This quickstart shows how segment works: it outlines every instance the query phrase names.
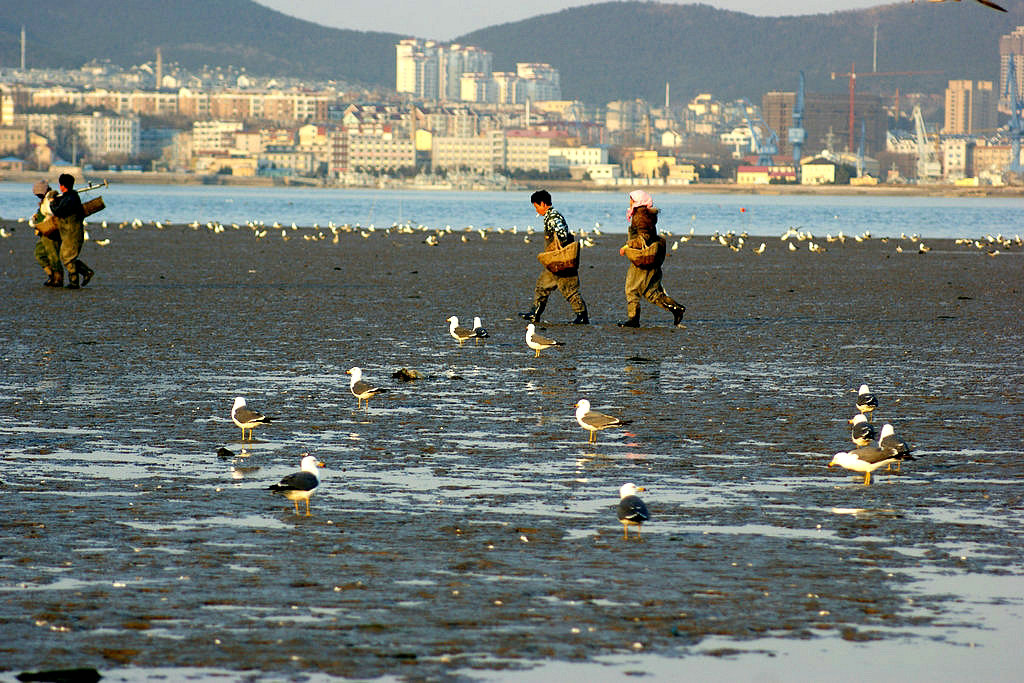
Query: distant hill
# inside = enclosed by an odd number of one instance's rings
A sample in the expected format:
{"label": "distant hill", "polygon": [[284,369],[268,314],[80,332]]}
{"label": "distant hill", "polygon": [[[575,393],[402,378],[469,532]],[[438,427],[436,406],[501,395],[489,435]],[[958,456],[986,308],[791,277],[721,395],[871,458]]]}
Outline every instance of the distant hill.
{"label": "distant hill", "polygon": [[407,36],[395,34],[339,30],[296,19],[247,0],[100,0],[41,2],[0,1],[0,64],[9,67],[20,65],[20,30],[25,25],[27,49],[26,64],[31,67],[78,67],[95,57],[126,66],[154,60],[155,48],[160,46],[165,62],[177,62],[192,70],[206,64],[213,66],[243,66],[252,74],[346,80],[365,84],[395,87],[395,43]]}
{"label": "distant hill", "polygon": [[728,99],[744,96],[758,103],[764,91],[795,91],[800,69],[805,71],[809,92],[846,90],[849,79],[830,80],[830,72],[848,73],[853,62],[860,73],[872,71],[873,29],[878,24],[878,72],[942,70],[944,74],[860,79],[857,89],[871,89],[877,83],[907,91],[943,92],[948,79],[998,80],[998,38],[1024,23],[1024,0],[1000,1],[1010,12],[1000,13],[972,2],[935,4],[922,1],[913,4],[908,1],[872,9],[805,16],[760,17],[698,5],[677,5],[648,2],[612,2],[581,7],[476,31],[459,38],[458,42],[493,51],[495,70],[512,70],[516,61],[548,62],[560,69],[564,97],[599,103],[638,97],[660,104],[668,81],[674,102],[686,100],[703,91]]}
{"label": "distant hill", "polygon": [[[760,17],[698,5],[680,5],[649,2],[612,2],[579,7],[472,32],[454,41],[491,50],[497,70],[512,70],[519,61],[549,62],[561,71],[563,96],[595,103],[639,97],[660,104],[668,81],[675,103],[706,91],[722,98],[746,97],[757,103],[766,90],[795,90],[799,70],[804,70],[810,92],[843,91],[847,79],[831,81],[829,72],[848,72],[853,61],[861,75],[871,70],[874,26],[878,26],[878,71],[942,70],[942,74],[859,79],[858,90],[880,88],[941,93],[948,79],[998,79],[998,38],[1024,23],[1024,0],[1001,0],[1010,13],[999,13],[973,2],[935,4],[902,2],[873,9],[791,17]],[[195,68],[203,64],[244,66],[249,73],[343,80],[375,87],[394,88],[394,44],[405,35],[333,29],[290,17],[247,0],[101,0],[28,3],[5,0],[0,23],[0,66],[18,65],[20,27],[27,27],[29,66],[77,66],[97,57],[125,66],[152,60],[156,46],[162,47],[164,60]]]}

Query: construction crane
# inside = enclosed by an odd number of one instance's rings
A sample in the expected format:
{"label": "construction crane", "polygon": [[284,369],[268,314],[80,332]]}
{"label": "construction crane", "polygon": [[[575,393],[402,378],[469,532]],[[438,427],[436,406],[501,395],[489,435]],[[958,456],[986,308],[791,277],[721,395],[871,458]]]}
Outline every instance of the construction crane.
{"label": "construction crane", "polygon": [[917,170],[918,181],[925,179],[938,179],[941,175],[941,166],[936,152],[928,140],[927,133],[920,105],[915,105],[913,111],[913,117],[915,124],[916,141],[918,153]]}
{"label": "construction crane", "polygon": [[[841,73],[831,72],[831,79],[835,80],[842,77],[849,77],[849,91],[848,150],[853,153],[854,147],[854,122],[855,118],[854,113],[856,80],[858,76],[855,70],[855,63],[851,63],[851,72],[847,73]],[[860,78],[871,77],[937,74],[945,73],[940,70],[925,70],[919,71],[870,72],[859,74]]]}
{"label": "construction crane", "polygon": [[788,133],[788,141],[792,147],[793,160],[797,183],[801,183],[801,169],[802,147],[806,139],[806,131],[803,127],[803,122],[805,91],[805,80],[804,73],[801,69],[799,76],[799,86],[792,115],[793,124]]}
{"label": "construction crane", "polygon": [[1024,135],[1024,116],[1022,112],[1024,108],[1024,101],[1017,92],[1017,81],[1015,61],[1012,57],[1008,62],[1006,86],[1004,94],[1008,99],[1010,107],[1010,120],[1008,124],[1008,130],[1011,142],[1011,160],[1006,170],[1018,174],[1023,171],[1020,162],[1021,144],[1021,139]]}
{"label": "construction crane", "polygon": [[860,178],[864,176],[865,143],[866,129],[865,121],[862,117],[861,121],[860,132],[860,136],[857,155],[857,164],[856,169],[857,177]]}

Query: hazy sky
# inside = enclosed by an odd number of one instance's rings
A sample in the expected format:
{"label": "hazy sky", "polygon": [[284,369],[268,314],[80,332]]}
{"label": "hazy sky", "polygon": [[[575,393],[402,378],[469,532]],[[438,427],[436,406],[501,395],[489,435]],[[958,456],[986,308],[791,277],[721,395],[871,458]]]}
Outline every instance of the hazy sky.
{"label": "hazy sky", "polygon": [[[310,0],[254,0],[260,4],[293,16],[327,26],[365,31],[381,31],[446,41],[477,29],[556,12],[569,7],[596,4],[597,0],[464,0]],[[775,2],[760,0],[702,0],[704,4],[723,9],[763,16],[828,13],[836,11],[892,4],[901,0],[834,0],[830,3],[819,0],[782,0]],[[689,0],[660,0],[667,3],[690,4]]]}

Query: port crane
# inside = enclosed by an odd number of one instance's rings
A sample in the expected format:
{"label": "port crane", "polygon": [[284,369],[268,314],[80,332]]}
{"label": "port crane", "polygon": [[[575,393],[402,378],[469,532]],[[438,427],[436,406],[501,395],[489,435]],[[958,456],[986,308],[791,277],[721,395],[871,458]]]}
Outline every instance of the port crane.
{"label": "port crane", "polygon": [[778,137],[775,131],[771,129],[757,112],[752,115],[745,113],[757,111],[750,102],[743,98],[739,100],[744,106],[743,118],[751,133],[753,151],[758,155],[757,166],[770,166],[774,164],[773,157],[778,154]]}
{"label": "port crane", "polygon": [[854,145],[855,116],[854,112],[856,80],[858,76],[862,78],[869,77],[894,76],[938,74],[945,73],[940,70],[905,71],[879,72],[875,71],[857,74],[854,63],[852,63],[850,73],[831,72],[831,79],[849,77],[849,106],[848,129],[848,150],[853,153]]}
{"label": "port crane", "polygon": [[797,184],[801,182],[801,169],[802,147],[806,139],[806,131],[803,126],[804,103],[805,97],[805,73],[801,70],[799,74],[799,85],[792,115],[792,126],[788,132],[788,140],[791,145]]}
{"label": "port crane", "polygon": [[915,105],[913,111],[913,117],[915,124],[916,141],[918,154],[917,169],[918,181],[925,180],[932,180],[941,177],[941,165],[935,150],[928,140],[927,133],[920,105]]}

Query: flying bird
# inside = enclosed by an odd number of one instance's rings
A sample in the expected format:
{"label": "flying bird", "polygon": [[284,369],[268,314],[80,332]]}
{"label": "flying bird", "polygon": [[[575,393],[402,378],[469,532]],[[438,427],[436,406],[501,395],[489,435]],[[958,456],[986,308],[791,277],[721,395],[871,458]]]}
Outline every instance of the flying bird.
{"label": "flying bird", "polygon": [[358,367],[353,367],[345,373],[351,375],[350,384],[350,391],[357,399],[357,407],[361,405],[364,400],[366,401],[366,408],[368,411],[368,403],[370,398],[380,393],[386,392],[388,390],[372,386],[368,383],[362,380],[362,370]]}
{"label": "flying bird", "polygon": [[[978,3],[996,10],[1003,12],[1007,12],[1007,10],[1001,6],[989,0],[974,0]],[[944,2],[947,0],[927,0],[930,2]],[[954,1],[959,2],[962,0],[955,0]]]}
{"label": "flying bird", "polygon": [[464,341],[477,336],[475,331],[466,328],[459,325],[459,321],[457,316],[451,316],[445,320],[449,323],[449,332],[452,337],[458,341],[460,346],[462,345]]}
{"label": "flying bird", "polygon": [[563,343],[558,341],[541,336],[536,333],[534,324],[530,323],[527,327],[526,332],[526,343],[530,348],[535,350],[535,357],[540,357],[540,351],[554,346],[563,345]]}
{"label": "flying bird", "polygon": [[626,483],[620,487],[620,499],[617,509],[617,517],[623,526],[624,538],[628,538],[628,527],[634,524],[637,528],[637,534],[639,535],[642,524],[650,519],[650,514],[645,504],[636,494],[646,489],[638,487],[631,483]]}
{"label": "flying bird", "polygon": [[630,424],[633,420],[623,420],[615,417],[591,410],[591,403],[586,399],[580,399],[576,405],[575,417],[580,426],[589,432],[588,443],[596,443],[598,431],[612,427],[617,427]]}
{"label": "flying bird", "polygon": [[245,432],[247,428],[249,431],[249,440],[252,440],[252,431],[255,426],[267,424],[271,423],[271,419],[264,415],[247,407],[246,400],[242,397],[236,397],[233,406],[231,413],[231,418],[234,423],[242,429],[242,440],[246,441]]}
{"label": "flying bird", "polygon": [[286,476],[277,484],[272,485],[267,489],[276,494],[279,494],[294,502],[296,514],[299,514],[298,500],[304,500],[306,507],[306,516],[311,516],[309,499],[319,485],[320,481],[317,469],[325,467],[325,464],[312,455],[303,454],[300,467],[300,471]]}
{"label": "flying bird", "polygon": [[870,419],[870,413],[874,411],[878,404],[877,398],[870,390],[867,384],[862,384],[859,389],[856,404],[857,409],[868,419]]}

